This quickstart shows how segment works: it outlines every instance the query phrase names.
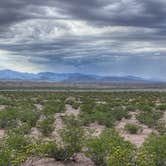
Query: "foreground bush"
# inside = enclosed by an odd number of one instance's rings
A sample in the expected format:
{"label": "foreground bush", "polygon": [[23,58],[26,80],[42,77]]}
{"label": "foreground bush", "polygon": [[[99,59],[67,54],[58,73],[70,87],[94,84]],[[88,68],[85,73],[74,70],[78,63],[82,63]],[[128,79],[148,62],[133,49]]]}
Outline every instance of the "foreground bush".
{"label": "foreground bush", "polygon": [[141,130],[142,130],[140,126],[133,124],[128,123],[128,124],[125,125],[124,129],[131,134],[138,134],[136,133],[141,132]]}
{"label": "foreground bush", "polygon": [[154,127],[157,123],[160,118],[162,117],[163,113],[159,111],[149,110],[151,111],[147,110],[149,111],[142,111],[137,117],[138,120],[142,123],[150,127]]}
{"label": "foreground bush", "polygon": [[[105,130],[101,135],[100,137],[92,138],[87,140],[86,143],[88,145],[86,145],[88,149],[87,152],[88,157],[90,157],[95,163],[97,165],[101,166],[112,165],[112,163],[114,163],[116,164],[119,159],[120,159],[117,152],[117,149],[120,149],[120,153],[124,153],[129,152],[127,153],[132,154],[132,150],[134,150],[134,146],[133,146],[128,142],[124,141],[115,131],[111,130]],[[122,157],[126,157],[124,161],[127,161],[132,159],[130,155],[127,154],[126,156],[120,156]],[[116,158],[116,159],[113,157],[114,155]],[[123,163],[124,164],[126,162],[123,162]]]}
{"label": "foreground bush", "polygon": [[158,166],[166,166],[166,135],[156,136],[158,135],[153,135],[149,136],[149,137],[144,144],[142,148],[143,148],[144,151],[147,151],[148,154],[150,154],[154,155],[155,161],[155,165]]}
{"label": "foreground bush", "polygon": [[61,131],[61,135],[63,144],[63,149],[67,151],[65,153],[71,154],[68,156],[72,156],[75,152],[76,153],[80,152],[83,144],[84,132],[82,128],[81,127],[80,122],[76,119],[74,118],[76,117],[67,117],[65,120],[65,128]]}
{"label": "foreground bush", "polygon": [[51,135],[51,133],[54,129],[53,125],[54,121],[54,118],[49,116],[50,117],[48,117],[40,122],[38,126],[38,127],[42,133],[46,136],[48,136],[50,133]]}
{"label": "foreground bush", "polygon": [[18,134],[11,132],[12,133],[8,133],[4,140],[1,144],[0,149],[0,165],[3,166],[19,166],[22,162],[26,160],[27,157],[26,152],[26,147],[30,144],[30,140],[26,137],[24,135]]}

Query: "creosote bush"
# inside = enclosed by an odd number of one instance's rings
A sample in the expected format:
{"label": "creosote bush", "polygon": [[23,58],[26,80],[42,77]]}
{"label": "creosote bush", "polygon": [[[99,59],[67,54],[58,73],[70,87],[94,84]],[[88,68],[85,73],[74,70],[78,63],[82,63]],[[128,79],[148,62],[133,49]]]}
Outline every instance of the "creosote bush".
{"label": "creosote bush", "polygon": [[135,124],[133,124],[129,123],[125,125],[124,129],[131,134],[136,134],[141,132],[142,130],[143,129],[139,126]]}

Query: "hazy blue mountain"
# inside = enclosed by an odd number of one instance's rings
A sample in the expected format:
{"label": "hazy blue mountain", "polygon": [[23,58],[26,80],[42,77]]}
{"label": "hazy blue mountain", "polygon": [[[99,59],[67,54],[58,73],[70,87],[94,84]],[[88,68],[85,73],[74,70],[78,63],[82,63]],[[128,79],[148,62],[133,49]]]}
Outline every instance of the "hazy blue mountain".
{"label": "hazy blue mountain", "polygon": [[29,73],[25,73],[9,70],[0,70],[0,80],[25,80],[23,79],[27,80],[32,79],[36,79],[37,77],[37,75],[35,74]]}
{"label": "hazy blue mountain", "polygon": [[144,83],[145,82],[154,82],[151,80],[147,80],[139,77],[131,76],[118,77],[116,76],[104,76],[92,75],[76,73],[62,73],[62,74],[50,72],[43,72],[35,74],[31,73],[26,73],[9,70],[0,70],[0,80],[3,81],[20,81],[18,80],[27,81],[40,81],[59,82],[81,82],[87,82],[85,83],[92,82],[106,82],[104,83],[115,82],[132,83],[136,82],[140,83],[140,82]]}

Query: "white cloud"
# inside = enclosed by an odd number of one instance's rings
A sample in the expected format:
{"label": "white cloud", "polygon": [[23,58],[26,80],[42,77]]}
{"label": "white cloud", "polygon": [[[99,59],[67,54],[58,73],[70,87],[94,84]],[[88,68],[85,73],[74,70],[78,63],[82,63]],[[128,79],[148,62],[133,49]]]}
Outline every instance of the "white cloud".
{"label": "white cloud", "polygon": [[43,70],[44,72],[45,70],[44,66],[43,66],[39,64],[34,64],[30,62],[28,57],[18,56],[20,55],[15,55],[12,53],[8,51],[2,50],[0,50],[0,60],[1,58],[0,65],[0,69],[9,69],[17,71],[27,72],[31,72],[36,73]]}

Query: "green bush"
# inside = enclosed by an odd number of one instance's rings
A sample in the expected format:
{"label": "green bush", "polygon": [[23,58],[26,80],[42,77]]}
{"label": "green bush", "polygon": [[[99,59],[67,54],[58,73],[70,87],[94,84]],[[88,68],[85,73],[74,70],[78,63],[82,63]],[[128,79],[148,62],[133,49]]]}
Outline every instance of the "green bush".
{"label": "green bush", "polygon": [[27,157],[26,152],[26,148],[30,143],[30,139],[29,139],[23,135],[10,132],[4,139],[0,148],[0,165],[5,166],[19,166],[22,162],[26,160]]}
{"label": "green bush", "polygon": [[47,118],[43,120],[39,123],[38,127],[42,133],[46,136],[48,136],[54,129],[53,125],[54,121],[54,118],[49,116],[50,117],[45,117]]}
{"label": "green bush", "polygon": [[14,133],[19,134],[26,135],[30,133],[31,127],[28,123],[25,123],[21,124],[21,126],[14,128],[9,129],[8,132],[9,133],[13,132]]}
{"label": "green bush", "polygon": [[166,135],[156,136],[158,135],[150,135],[146,141],[145,142],[143,146],[143,150],[146,151],[147,151],[148,154],[150,154],[154,155],[155,161],[155,166],[165,166],[166,164]]}
{"label": "green bush", "polygon": [[63,112],[65,110],[64,103],[62,102],[49,102],[51,103],[47,103],[44,107],[42,111],[43,113],[43,114],[47,116],[52,115],[56,113]]}
{"label": "green bush", "polygon": [[123,150],[127,149],[128,150],[135,148],[129,143],[123,140],[118,134],[118,133],[113,130],[105,130],[100,136],[100,137],[93,138],[86,140],[87,152],[87,156],[91,158],[97,166],[105,166],[113,161],[113,158],[112,158],[115,153],[115,149],[119,148]]}
{"label": "green bush", "polygon": [[[138,165],[139,166],[157,166],[155,162],[155,157],[153,153],[151,151],[150,153],[147,151],[141,148],[141,150],[140,148],[136,154],[136,156],[135,156],[133,161],[134,161],[132,165],[133,166]],[[134,164],[135,162],[135,165]]]}
{"label": "green bush", "polygon": [[[108,104],[100,104],[93,107],[91,106],[93,105],[89,105],[85,107],[82,108],[85,108],[81,111],[81,115],[80,116],[82,121],[84,125],[89,125],[91,123],[97,122],[102,125],[104,125],[109,128],[113,127],[116,121],[120,120],[124,117],[128,117],[128,111],[127,111],[121,107],[117,107],[117,106],[113,108]],[[84,110],[85,109],[87,110]]]}
{"label": "green bush", "polygon": [[11,154],[11,151],[7,149],[0,148],[0,166],[11,166],[12,165],[11,160],[11,156],[10,158]]}
{"label": "green bush", "polygon": [[110,155],[109,153],[106,161],[107,165],[108,166],[134,166],[133,157],[134,159],[135,151],[133,149],[129,148],[125,148],[118,146],[120,147],[112,147],[112,148]]}
{"label": "green bush", "polygon": [[0,128],[4,128],[13,127],[13,128],[17,126],[17,122],[18,112],[16,109],[8,109],[4,111],[1,111],[0,114]]}
{"label": "green bush", "polygon": [[63,150],[61,149],[59,150],[63,153],[68,155],[68,157],[70,157],[75,153],[80,152],[82,147],[84,135],[84,132],[80,125],[80,122],[76,119],[74,118],[76,117],[67,117],[69,118],[65,119],[65,126],[63,130],[61,132],[62,142],[63,146]]}
{"label": "green bush", "polygon": [[149,126],[149,127],[153,127],[157,124],[158,120],[162,117],[163,113],[159,111],[153,111],[155,110],[151,111],[141,111],[139,115],[137,117],[138,120],[142,123]]}
{"label": "green bush", "polygon": [[162,135],[166,134],[166,125],[164,121],[159,120],[156,125],[155,128],[158,132]]}
{"label": "green bush", "polygon": [[29,110],[25,110],[27,111],[21,111],[19,114],[19,120],[20,120],[24,123],[28,123],[31,127],[35,127],[36,125],[36,123],[39,117],[39,114],[37,112]]}
{"label": "green bush", "polygon": [[137,125],[128,123],[128,124],[125,125],[124,129],[131,134],[138,134],[136,133],[141,132],[141,127]]}

